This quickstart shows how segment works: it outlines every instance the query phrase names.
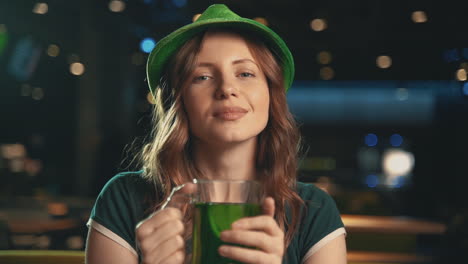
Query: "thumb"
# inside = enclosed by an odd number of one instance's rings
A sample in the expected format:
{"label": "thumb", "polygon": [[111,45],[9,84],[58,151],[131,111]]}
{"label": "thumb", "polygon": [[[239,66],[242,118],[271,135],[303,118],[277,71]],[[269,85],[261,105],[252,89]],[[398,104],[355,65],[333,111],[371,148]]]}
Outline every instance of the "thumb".
{"label": "thumb", "polygon": [[265,214],[273,217],[275,212],[275,203],[273,198],[271,197],[267,197],[263,202],[262,207],[264,215]]}

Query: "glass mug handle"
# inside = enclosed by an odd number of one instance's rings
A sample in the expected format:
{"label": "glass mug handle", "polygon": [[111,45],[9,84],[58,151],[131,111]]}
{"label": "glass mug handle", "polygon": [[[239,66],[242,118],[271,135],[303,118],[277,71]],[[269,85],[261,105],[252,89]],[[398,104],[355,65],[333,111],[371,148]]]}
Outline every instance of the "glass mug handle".
{"label": "glass mug handle", "polygon": [[[178,209],[182,211],[184,207],[190,205],[193,201],[193,195],[196,191],[196,187],[195,189],[184,190],[181,194],[181,190],[188,185],[196,185],[191,183],[174,186],[164,204],[161,206],[161,210],[170,207]],[[185,251],[186,255],[185,259],[184,264],[192,263],[191,240],[185,242],[190,244],[185,246]]]}
{"label": "glass mug handle", "polygon": [[170,194],[164,203],[161,207],[161,209],[165,209],[169,204],[169,207],[174,207],[172,202],[172,205],[171,203],[173,198],[176,193],[176,192],[180,190],[186,186],[186,184],[181,184],[183,185],[176,186],[172,189]]}

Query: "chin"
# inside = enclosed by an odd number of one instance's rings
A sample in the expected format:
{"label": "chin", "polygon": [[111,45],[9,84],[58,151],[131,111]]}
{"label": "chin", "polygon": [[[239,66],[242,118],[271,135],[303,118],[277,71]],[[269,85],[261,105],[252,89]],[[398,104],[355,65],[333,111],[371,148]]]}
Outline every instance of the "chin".
{"label": "chin", "polygon": [[245,135],[236,133],[235,134],[225,133],[223,134],[218,134],[212,135],[207,138],[206,139],[207,142],[218,144],[230,144],[245,143],[254,140],[256,140],[258,134]]}

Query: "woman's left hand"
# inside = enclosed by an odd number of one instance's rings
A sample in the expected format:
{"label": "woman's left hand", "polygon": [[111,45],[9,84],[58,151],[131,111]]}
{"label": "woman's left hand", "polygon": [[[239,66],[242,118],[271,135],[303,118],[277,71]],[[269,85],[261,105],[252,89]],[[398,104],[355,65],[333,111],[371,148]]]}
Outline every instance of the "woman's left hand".
{"label": "woman's left hand", "polygon": [[232,229],[221,232],[221,241],[243,245],[255,248],[253,249],[227,245],[220,246],[218,250],[221,256],[245,263],[258,264],[281,264],[284,252],[284,233],[273,218],[275,210],[275,206],[273,198],[267,197],[262,205],[264,214],[260,216],[243,218],[236,221],[232,224]]}

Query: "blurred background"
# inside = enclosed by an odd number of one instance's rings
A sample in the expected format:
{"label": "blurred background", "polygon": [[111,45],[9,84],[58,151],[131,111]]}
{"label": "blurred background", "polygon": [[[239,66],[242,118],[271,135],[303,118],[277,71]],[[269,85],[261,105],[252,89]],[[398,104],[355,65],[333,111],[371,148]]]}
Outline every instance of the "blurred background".
{"label": "blurred background", "polygon": [[158,41],[173,30],[191,22],[211,3],[224,3],[237,13],[265,24],[282,36],[294,55],[296,66],[296,79],[288,94],[289,107],[300,123],[304,141],[304,156],[300,166],[299,180],[316,184],[335,198],[348,230],[348,247],[350,260],[401,263],[446,262],[463,257],[463,250],[468,250],[468,208],[466,194],[468,171],[468,62],[467,5],[465,1],[302,0],[227,0],[223,1],[187,0],[136,0],[14,1],[0,0],[0,249],[84,249],[86,230],[85,225],[95,198],[105,183],[118,172],[132,169],[132,146],[139,146],[149,130],[149,112],[152,103],[145,79],[145,65],[148,54]]}

